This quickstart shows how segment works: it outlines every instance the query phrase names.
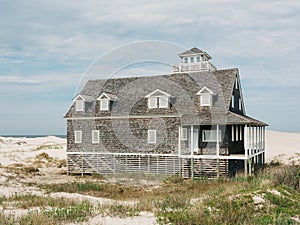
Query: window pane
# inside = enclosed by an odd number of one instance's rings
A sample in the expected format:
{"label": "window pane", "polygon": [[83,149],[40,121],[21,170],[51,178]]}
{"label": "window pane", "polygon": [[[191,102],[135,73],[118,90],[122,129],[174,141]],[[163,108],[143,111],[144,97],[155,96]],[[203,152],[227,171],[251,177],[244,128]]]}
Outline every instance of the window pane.
{"label": "window pane", "polygon": [[182,128],[181,139],[183,140],[187,140],[187,128]]}
{"label": "window pane", "polygon": [[188,58],[186,58],[188,57],[184,58],[184,63],[188,63]]}
{"label": "window pane", "polygon": [[211,106],[211,95],[209,94],[201,94],[200,100],[201,106]]}
{"label": "window pane", "polygon": [[150,97],[148,100],[148,108],[157,108],[157,98],[155,97]]}
{"label": "window pane", "polygon": [[75,143],[81,143],[82,141],[82,131],[78,131],[78,130],[74,132],[75,138]]}
{"label": "window pane", "polygon": [[99,130],[93,130],[92,133],[92,143],[99,143]]}
{"label": "window pane", "polygon": [[159,97],[159,108],[167,108],[168,106],[168,99],[165,95],[164,97]]}
{"label": "window pane", "polygon": [[76,103],[76,111],[84,111],[84,101],[82,100],[77,100]]}
{"label": "window pane", "polygon": [[197,56],[197,62],[200,62],[200,56]]}
{"label": "window pane", "polygon": [[[205,142],[216,142],[217,140],[217,130],[203,130],[202,133],[202,141]],[[221,140],[221,130],[219,130],[219,143]]]}
{"label": "window pane", "polygon": [[148,143],[156,143],[156,130],[148,130]]}
{"label": "window pane", "polygon": [[108,102],[110,102],[106,99],[102,99],[104,100],[100,100],[100,110],[108,110]]}
{"label": "window pane", "polygon": [[191,57],[190,59],[193,64],[194,61],[194,57]]}

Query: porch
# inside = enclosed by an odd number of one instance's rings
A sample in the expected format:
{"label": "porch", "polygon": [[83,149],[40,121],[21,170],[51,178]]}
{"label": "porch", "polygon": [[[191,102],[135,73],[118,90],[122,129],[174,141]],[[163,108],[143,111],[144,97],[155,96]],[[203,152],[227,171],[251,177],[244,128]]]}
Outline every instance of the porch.
{"label": "porch", "polygon": [[182,177],[201,177],[205,176],[210,177],[218,177],[223,176],[230,177],[242,171],[247,176],[251,176],[256,170],[264,165],[265,157],[265,127],[260,125],[252,124],[241,124],[221,125],[217,124],[212,126],[208,125],[183,125],[179,127],[178,155],[180,159],[180,165]]}

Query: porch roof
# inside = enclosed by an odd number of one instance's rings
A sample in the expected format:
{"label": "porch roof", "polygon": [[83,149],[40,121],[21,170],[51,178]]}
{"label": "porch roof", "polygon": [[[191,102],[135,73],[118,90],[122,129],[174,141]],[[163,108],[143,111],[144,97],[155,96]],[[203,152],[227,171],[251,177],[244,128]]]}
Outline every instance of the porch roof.
{"label": "porch roof", "polygon": [[228,111],[230,112],[224,113],[217,113],[197,114],[185,114],[181,116],[181,121],[182,125],[218,125],[216,124],[223,125],[242,125],[240,124],[247,125],[264,126],[268,126],[268,124],[252,118],[248,116],[242,115],[235,113]]}

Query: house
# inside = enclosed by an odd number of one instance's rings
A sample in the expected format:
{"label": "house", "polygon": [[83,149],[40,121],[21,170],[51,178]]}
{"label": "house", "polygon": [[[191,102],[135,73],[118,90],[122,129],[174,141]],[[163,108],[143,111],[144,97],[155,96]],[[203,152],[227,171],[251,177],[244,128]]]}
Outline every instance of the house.
{"label": "house", "polygon": [[89,80],[81,91],[73,100],[73,104],[65,116],[67,123],[67,155],[68,173],[93,173],[108,174],[136,172],[156,174],[178,174],[184,177],[230,177],[241,171],[246,175],[250,175],[258,168],[264,165],[265,157],[265,123],[252,118],[246,115],[239,73],[238,69],[218,69],[210,62],[211,56],[195,47],[180,54],[181,64],[172,67],[172,73],[167,75],[120,78],[105,80]]}

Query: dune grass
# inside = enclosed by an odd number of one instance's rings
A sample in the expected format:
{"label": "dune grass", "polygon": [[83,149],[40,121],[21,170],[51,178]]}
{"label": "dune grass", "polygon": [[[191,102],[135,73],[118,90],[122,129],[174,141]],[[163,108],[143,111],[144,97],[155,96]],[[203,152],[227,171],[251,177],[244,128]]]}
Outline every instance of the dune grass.
{"label": "dune grass", "polygon": [[78,177],[77,182],[61,184],[45,184],[39,186],[49,193],[58,192],[76,193],[98,197],[104,197],[119,200],[130,200],[134,204],[126,204],[121,201],[109,204],[99,204],[86,201],[77,201],[63,198],[55,199],[46,196],[24,195],[14,195],[8,198],[0,197],[0,206],[11,206],[22,209],[39,208],[39,211],[32,211],[18,218],[0,212],[0,224],[54,224],[85,221],[92,216],[96,215],[126,217],[137,216],[142,211],[150,211],[154,213],[159,224],[233,224],[299,224],[300,218],[300,192],[299,188],[300,176],[300,167],[295,165],[288,166],[274,166],[268,167],[254,177],[238,177],[230,179],[221,179],[217,180],[201,179],[190,180],[175,176],[167,178],[157,186],[151,185],[147,186],[113,183],[103,179],[96,179],[92,176]]}

